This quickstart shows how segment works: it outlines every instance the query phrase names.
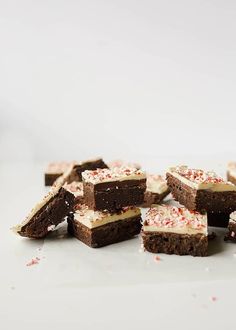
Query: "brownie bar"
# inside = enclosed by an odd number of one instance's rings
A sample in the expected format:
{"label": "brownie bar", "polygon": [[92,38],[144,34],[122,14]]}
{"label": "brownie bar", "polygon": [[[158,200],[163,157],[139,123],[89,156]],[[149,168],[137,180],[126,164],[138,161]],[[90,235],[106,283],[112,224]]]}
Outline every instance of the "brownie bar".
{"label": "brownie bar", "polygon": [[144,200],[144,193],[146,189],[146,177],[143,171],[132,168],[116,168],[112,169],[101,169],[94,171],[86,171],[82,173],[84,188],[84,200],[90,209],[97,210],[107,210],[113,212],[123,207],[131,205],[141,205]]}
{"label": "brownie bar", "polygon": [[52,186],[58,177],[59,177],[70,167],[71,163],[67,162],[55,162],[48,164],[47,168],[45,171],[45,176],[44,174],[45,180],[45,186]]}
{"label": "brownie bar", "polygon": [[148,174],[147,177],[147,187],[144,196],[144,203],[140,206],[145,207],[151,207],[152,204],[158,204],[169,194],[170,190],[167,185],[166,181],[162,176],[158,175],[152,175]]}
{"label": "brownie bar", "polygon": [[230,241],[236,243],[236,211],[230,214],[230,217],[228,225],[228,232],[225,237],[224,240],[226,241]]}
{"label": "brownie bar", "polygon": [[183,207],[179,208],[174,206],[166,205],[159,205],[152,208],[147,212],[141,233],[142,236],[144,249],[153,253],[162,253],[182,255],[203,256],[207,255],[208,242],[207,231],[207,216],[196,212],[190,211]]}
{"label": "brownie bar", "polygon": [[14,232],[22,236],[32,238],[43,238],[51,231],[60,223],[61,223],[71,210],[73,209],[75,197],[74,194],[64,188],[63,186],[67,177],[72,169],[72,166],[67,172],[57,179],[56,184],[54,184],[48,194],[37,204],[35,206],[22,224],[20,224],[12,228]]}
{"label": "brownie bar", "polygon": [[184,166],[173,168],[167,172],[167,183],[174,198],[190,210],[195,210],[203,213],[206,212],[216,212],[229,213],[236,210],[236,187],[231,183],[225,181],[211,172],[212,177],[208,173],[201,170],[195,170],[189,169]]}
{"label": "brownie bar", "polygon": [[85,205],[78,211],[73,215],[68,216],[68,232],[87,245],[92,248],[96,248],[120,242],[126,240],[130,239],[139,234],[141,229],[141,216],[139,208],[126,208],[115,214],[111,214],[107,212],[101,212],[89,210]]}
{"label": "brownie bar", "polygon": [[208,226],[219,227],[226,228],[228,226],[229,220],[229,213],[215,212],[208,212],[207,214],[208,222]]}

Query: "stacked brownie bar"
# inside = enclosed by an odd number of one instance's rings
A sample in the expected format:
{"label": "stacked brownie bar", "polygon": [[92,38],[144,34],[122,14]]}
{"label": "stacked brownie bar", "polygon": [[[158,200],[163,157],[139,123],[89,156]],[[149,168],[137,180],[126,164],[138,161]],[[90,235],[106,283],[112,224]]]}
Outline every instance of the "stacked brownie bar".
{"label": "stacked brownie bar", "polygon": [[70,233],[86,244],[91,247],[99,247],[118,242],[131,238],[139,233],[141,228],[141,216],[140,209],[135,206],[142,204],[144,200],[144,195],[146,188],[146,176],[144,172],[135,168],[125,167],[117,167],[110,169],[99,169],[92,171],[86,171],[82,173],[84,196],[84,205],[77,204],[75,214],[68,218],[68,229]]}

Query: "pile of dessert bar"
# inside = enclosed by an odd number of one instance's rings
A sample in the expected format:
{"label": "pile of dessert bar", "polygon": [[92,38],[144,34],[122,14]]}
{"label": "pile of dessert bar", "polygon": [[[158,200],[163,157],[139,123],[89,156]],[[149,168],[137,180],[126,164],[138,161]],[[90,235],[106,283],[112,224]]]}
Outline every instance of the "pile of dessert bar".
{"label": "pile of dessert bar", "polygon": [[[130,239],[137,235],[141,232],[142,244],[145,250],[155,253],[162,253],[183,255],[206,256],[208,251],[208,226],[228,227],[225,239],[227,241],[236,242],[236,163],[229,163],[227,173],[227,181],[220,177],[214,172],[207,172],[200,169],[192,169],[186,166],[178,166],[169,168],[166,173],[166,178],[160,175],[146,174],[138,164],[115,161],[107,164],[101,158],[80,162],[70,162],[50,163],[45,173],[45,185],[51,187],[48,193],[31,211],[23,223],[14,227],[13,231],[22,236],[36,239],[45,237],[61,223],[67,220],[68,228],[68,233],[87,245],[94,248],[100,247]],[[143,218],[140,208],[149,208]],[[168,201],[162,200],[171,193]]]}

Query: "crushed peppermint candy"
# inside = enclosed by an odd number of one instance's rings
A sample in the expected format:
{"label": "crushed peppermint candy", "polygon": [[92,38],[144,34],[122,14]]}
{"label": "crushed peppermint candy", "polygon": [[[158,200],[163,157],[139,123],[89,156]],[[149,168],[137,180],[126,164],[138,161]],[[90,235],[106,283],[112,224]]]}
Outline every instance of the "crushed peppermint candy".
{"label": "crushed peppermint candy", "polygon": [[168,205],[160,205],[157,207],[150,208],[146,214],[146,219],[145,217],[144,225],[150,226],[165,227],[165,228],[188,227],[194,229],[199,229],[206,228],[207,225],[206,220],[206,216],[199,213],[195,211],[191,211],[183,207],[179,207]]}
{"label": "crushed peppermint candy", "polygon": [[217,297],[215,296],[211,296],[210,298],[212,302],[216,302],[217,301]]}
{"label": "crushed peppermint candy", "polygon": [[130,180],[133,179],[145,179],[146,177],[145,173],[139,169],[132,167],[114,167],[116,168],[106,169],[108,168],[93,170],[88,170],[83,172],[82,175],[83,180],[95,184],[103,182],[116,181],[120,181],[128,179]]}
{"label": "crushed peppermint candy", "polygon": [[26,264],[26,266],[31,266],[39,264],[40,258],[38,257],[34,258],[32,258],[31,261]]}
{"label": "crushed peppermint candy", "polygon": [[222,177],[218,176],[215,172],[211,171],[204,171],[200,169],[191,169],[186,166],[176,166],[174,170],[175,172],[188,180],[195,183],[220,183],[225,183],[225,181]]}
{"label": "crushed peppermint candy", "polygon": [[130,167],[134,168],[139,169],[141,168],[140,164],[136,163],[128,162],[126,162],[122,160],[115,160],[108,163],[109,168],[122,167],[127,166],[125,167]]}
{"label": "crushed peppermint candy", "polygon": [[158,262],[162,260],[159,256],[155,256],[154,259],[157,263]]}
{"label": "crushed peppermint candy", "polygon": [[[98,221],[113,215],[113,214],[108,211],[104,210],[102,211],[98,211],[90,210],[87,205],[83,204],[79,204],[75,205],[75,216],[76,214],[80,217],[83,217],[87,219],[92,222]],[[139,210],[137,207],[133,206],[126,206],[128,207],[124,207],[117,212],[116,214],[122,214],[132,210],[136,211]]]}

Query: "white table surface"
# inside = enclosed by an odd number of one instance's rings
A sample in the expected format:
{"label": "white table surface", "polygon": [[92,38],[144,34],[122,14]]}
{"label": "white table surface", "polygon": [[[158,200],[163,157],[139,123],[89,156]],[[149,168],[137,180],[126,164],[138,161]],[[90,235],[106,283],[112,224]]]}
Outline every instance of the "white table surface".
{"label": "white table surface", "polygon": [[[2,329],[93,329],[150,329],[235,329],[234,323],[236,283],[236,245],[223,242],[224,229],[216,230],[218,237],[210,243],[210,255],[204,258],[187,256],[172,256],[160,254],[161,261],[155,261],[155,255],[140,251],[140,238],[98,249],[91,249],[75,239],[63,235],[65,227],[61,228],[60,233],[55,232],[46,240],[30,240],[18,237],[8,229],[21,220],[44,193],[42,165],[24,164],[0,164],[0,187],[1,206],[0,255],[1,259],[0,284],[0,316]],[[38,265],[26,266],[29,261],[38,256],[40,260]]]}

